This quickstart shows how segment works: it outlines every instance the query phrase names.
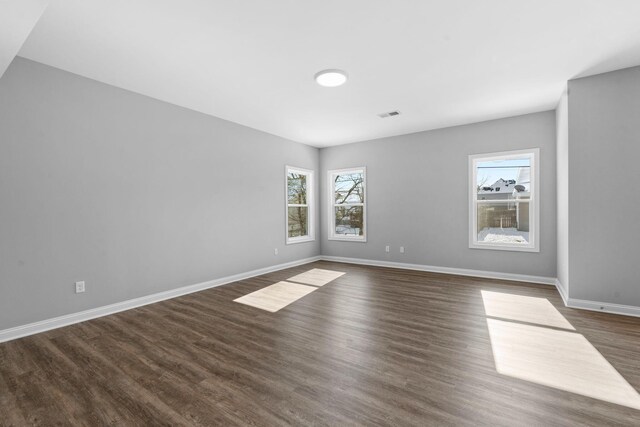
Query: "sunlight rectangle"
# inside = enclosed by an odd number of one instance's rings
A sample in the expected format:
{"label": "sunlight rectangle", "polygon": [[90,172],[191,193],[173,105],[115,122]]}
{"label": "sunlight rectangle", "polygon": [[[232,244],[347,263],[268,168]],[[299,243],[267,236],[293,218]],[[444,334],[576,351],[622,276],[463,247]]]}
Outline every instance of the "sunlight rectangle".
{"label": "sunlight rectangle", "polygon": [[340,277],[346,273],[343,272],[315,268],[302,273],[288,279],[288,281],[310,285],[315,286],[322,286]]}
{"label": "sunlight rectangle", "polygon": [[487,320],[497,373],[589,397],[633,408],[640,409],[640,395],[583,335],[573,332],[492,319]]}
{"label": "sunlight rectangle", "polygon": [[572,330],[576,330],[553,305],[547,298],[532,297],[499,292],[481,290],[486,315],[492,317],[553,327]]}
{"label": "sunlight rectangle", "polygon": [[318,289],[315,287],[281,281],[236,299],[233,301],[271,312],[276,312],[306,295]]}

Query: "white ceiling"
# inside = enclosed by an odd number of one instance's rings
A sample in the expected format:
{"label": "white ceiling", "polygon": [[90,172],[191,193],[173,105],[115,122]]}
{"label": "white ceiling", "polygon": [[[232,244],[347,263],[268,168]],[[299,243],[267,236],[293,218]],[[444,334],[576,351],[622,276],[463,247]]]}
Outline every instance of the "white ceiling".
{"label": "white ceiling", "polygon": [[43,12],[49,1],[50,0],[0,0],[0,78],[2,76],[18,52]]}
{"label": "white ceiling", "polygon": [[[21,56],[106,83],[304,143],[321,147],[533,112],[554,108],[569,78],[640,64],[640,0],[435,0],[427,1],[405,0],[235,0],[53,0],[20,51]],[[337,88],[322,88],[313,81],[314,73],[325,68],[342,68],[351,75],[347,85]],[[376,114],[399,109],[402,115],[381,120]]]}

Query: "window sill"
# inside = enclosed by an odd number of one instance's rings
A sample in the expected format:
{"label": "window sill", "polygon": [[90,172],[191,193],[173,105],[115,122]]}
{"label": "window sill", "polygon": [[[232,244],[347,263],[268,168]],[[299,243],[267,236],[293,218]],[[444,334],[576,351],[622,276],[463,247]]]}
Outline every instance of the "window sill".
{"label": "window sill", "polygon": [[469,246],[470,249],[493,250],[505,251],[522,252],[540,252],[539,247],[521,246],[510,246],[504,245],[488,244],[470,243]]}
{"label": "window sill", "polygon": [[329,235],[328,240],[335,241],[344,241],[351,242],[366,243],[366,237],[346,237],[334,236],[330,236]]}
{"label": "window sill", "polygon": [[287,245],[310,242],[315,241],[315,237],[305,236],[307,237],[291,238],[287,238],[286,241],[286,245]]}

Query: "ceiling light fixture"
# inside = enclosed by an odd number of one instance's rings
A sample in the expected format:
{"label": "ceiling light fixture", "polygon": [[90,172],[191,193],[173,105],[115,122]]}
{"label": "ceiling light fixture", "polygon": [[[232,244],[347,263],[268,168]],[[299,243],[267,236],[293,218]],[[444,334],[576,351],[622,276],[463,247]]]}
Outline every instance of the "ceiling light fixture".
{"label": "ceiling light fixture", "polygon": [[336,69],[326,69],[328,70],[323,70],[315,74],[314,78],[318,84],[324,87],[335,87],[343,85],[347,80],[348,77],[346,72],[342,70]]}

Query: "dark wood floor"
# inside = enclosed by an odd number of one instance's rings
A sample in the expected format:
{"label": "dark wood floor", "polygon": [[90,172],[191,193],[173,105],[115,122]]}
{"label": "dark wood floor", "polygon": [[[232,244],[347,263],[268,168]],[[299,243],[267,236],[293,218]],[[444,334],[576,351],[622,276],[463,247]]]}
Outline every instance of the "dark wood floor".
{"label": "dark wood floor", "polygon": [[[566,309],[554,287],[326,262],[319,262],[278,272],[10,342],[0,345],[0,425],[293,425],[640,425],[640,411],[498,374],[495,366],[480,290],[488,290],[547,298],[607,359],[636,390],[640,390],[640,319]],[[347,274],[274,314],[232,302],[235,298],[314,267],[343,271]]]}

